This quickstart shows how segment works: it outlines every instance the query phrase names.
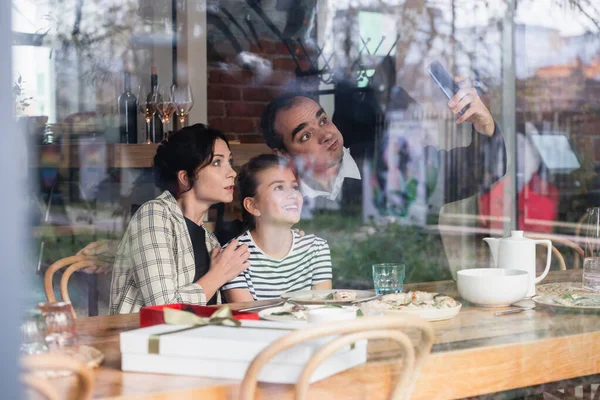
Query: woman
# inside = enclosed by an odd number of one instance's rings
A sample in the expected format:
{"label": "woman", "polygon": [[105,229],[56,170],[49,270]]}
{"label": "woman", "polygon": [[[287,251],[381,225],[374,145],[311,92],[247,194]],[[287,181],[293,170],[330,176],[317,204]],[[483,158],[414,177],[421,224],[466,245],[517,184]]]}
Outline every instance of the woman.
{"label": "woman", "polygon": [[282,294],[290,291],[328,289],[332,289],[332,273],[330,252],[327,241],[313,235],[302,236],[292,230],[292,226],[299,222],[303,201],[295,173],[285,159],[276,155],[264,154],[252,159],[242,167],[238,180],[238,184],[244,219],[244,223],[248,230],[237,238],[240,243],[249,245],[251,267],[223,287],[224,293],[228,301],[233,302],[274,299],[279,298]]}
{"label": "woman", "polygon": [[197,124],[183,129],[158,146],[153,165],[155,185],[164,192],[156,198],[142,205],[132,218],[118,249],[112,274],[110,308],[111,314],[139,312],[140,307],[172,303],[213,304],[219,301],[219,288],[249,267],[247,245],[238,246],[236,240],[226,249],[221,250],[215,236],[205,228],[202,222],[210,206],[222,202],[230,203],[233,199],[235,172],[231,165],[231,154],[227,140],[222,134],[201,124]]}

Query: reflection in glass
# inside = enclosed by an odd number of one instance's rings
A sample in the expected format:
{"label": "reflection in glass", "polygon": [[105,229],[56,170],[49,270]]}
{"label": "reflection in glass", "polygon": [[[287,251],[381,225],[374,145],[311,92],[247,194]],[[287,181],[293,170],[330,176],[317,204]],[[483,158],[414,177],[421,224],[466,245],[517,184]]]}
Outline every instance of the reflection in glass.
{"label": "reflection in glass", "polygon": [[171,120],[175,112],[175,105],[173,99],[172,92],[168,88],[164,87],[159,87],[158,92],[160,100],[156,105],[156,110],[161,120],[163,127],[163,131],[164,139],[168,141],[168,127]]}
{"label": "reflection in glass", "polygon": [[146,139],[145,143],[149,144],[153,143],[150,136],[150,123],[156,112],[157,97],[157,93],[152,91],[145,85],[140,85],[138,89],[138,111],[143,114],[146,122]]}
{"label": "reflection in glass", "polygon": [[181,127],[183,127],[185,123],[185,119],[189,113],[192,108],[194,103],[193,99],[192,90],[189,85],[172,85],[172,98],[175,105],[176,111],[179,117]]}
{"label": "reflection in glass", "polygon": [[583,289],[587,291],[600,292],[600,207],[589,208],[587,212],[586,238],[583,271]]}
{"label": "reflection in glass", "polygon": [[52,303],[40,303],[38,307],[44,315],[46,328],[46,342],[51,349],[75,348],[77,344],[77,337],[75,329],[75,324],[71,302],[60,302]]}
{"label": "reflection in glass", "polygon": [[46,345],[46,325],[41,311],[37,310],[31,310],[27,311],[23,322],[20,327],[21,341],[21,347],[20,349],[23,354],[36,354],[45,353],[49,350]]}

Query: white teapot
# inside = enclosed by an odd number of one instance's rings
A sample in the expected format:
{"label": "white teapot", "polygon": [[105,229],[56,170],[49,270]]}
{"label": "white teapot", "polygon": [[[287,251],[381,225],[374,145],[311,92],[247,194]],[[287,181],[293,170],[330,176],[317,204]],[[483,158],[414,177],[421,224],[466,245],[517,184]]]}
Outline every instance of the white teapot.
{"label": "white teapot", "polygon": [[[528,272],[530,279],[530,287],[525,297],[531,297],[535,295],[535,284],[545,278],[550,268],[552,244],[550,240],[535,240],[524,237],[523,231],[512,231],[509,237],[500,239],[494,238],[485,238],[483,239],[490,247],[494,263],[496,268],[509,269],[518,269]],[[544,272],[538,277],[536,277],[536,244],[543,244],[548,247],[547,254],[547,262]]]}

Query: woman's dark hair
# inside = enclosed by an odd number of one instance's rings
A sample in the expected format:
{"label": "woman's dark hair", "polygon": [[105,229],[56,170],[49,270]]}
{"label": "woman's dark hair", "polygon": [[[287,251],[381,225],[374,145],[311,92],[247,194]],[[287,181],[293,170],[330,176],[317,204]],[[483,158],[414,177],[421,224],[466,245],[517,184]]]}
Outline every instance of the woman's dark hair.
{"label": "woman's dark hair", "polygon": [[241,205],[244,229],[255,229],[255,217],[247,211],[244,206],[244,199],[248,197],[255,197],[259,184],[257,177],[260,172],[267,170],[271,168],[280,166],[285,167],[290,167],[290,161],[277,155],[271,154],[263,154],[253,158],[241,167],[240,171],[237,177],[237,183]]}
{"label": "woman's dark hair", "polygon": [[190,184],[190,189],[193,187],[197,170],[202,168],[212,163],[214,146],[217,139],[221,139],[229,146],[227,139],[220,131],[210,128],[203,124],[195,124],[184,128],[170,136],[168,141],[162,141],[158,147],[154,158],[153,169],[153,173],[155,186],[162,190],[169,190],[174,197],[178,197],[180,195],[178,187],[178,179],[177,175],[180,170],[186,171]]}

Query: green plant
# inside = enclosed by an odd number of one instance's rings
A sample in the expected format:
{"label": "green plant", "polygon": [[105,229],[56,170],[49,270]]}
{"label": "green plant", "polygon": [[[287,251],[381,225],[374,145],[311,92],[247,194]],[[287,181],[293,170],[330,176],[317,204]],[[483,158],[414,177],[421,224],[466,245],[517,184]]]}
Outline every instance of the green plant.
{"label": "green plant", "polygon": [[100,232],[96,234],[86,233],[73,233],[69,235],[65,235],[57,234],[56,230],[54,226],[45,226],[39,228],[35,239],[32,243],[32,251],[36,252],[36,260],[39,256],[39,252],[42,247],[41,244],[43,241],[42,267],[44,268],[60,259],[74,255],[85,246],[92,242],[100,240],[109,239],[116,240],[120,239],[113,234],[104,232]]}
{"label": "green plant", "polygon": [[392,223],[382,225],[368,224],[362,224],[359,217],[348,217],[330,213],[319,215],[311,221],[303,221],[297,226],[307,233],[312,233],[327,240],[330,247],[333,271],[334,287],[346,286],[350,284],[357,287],[372,287],[372,263],[401,262],[407,266],[405,283],[452,279],[441,240],[439,236],[422,228]]}

